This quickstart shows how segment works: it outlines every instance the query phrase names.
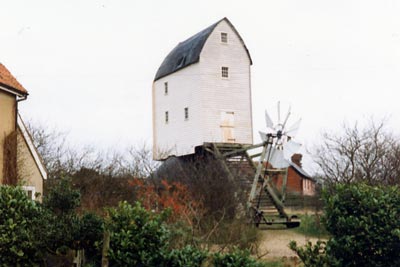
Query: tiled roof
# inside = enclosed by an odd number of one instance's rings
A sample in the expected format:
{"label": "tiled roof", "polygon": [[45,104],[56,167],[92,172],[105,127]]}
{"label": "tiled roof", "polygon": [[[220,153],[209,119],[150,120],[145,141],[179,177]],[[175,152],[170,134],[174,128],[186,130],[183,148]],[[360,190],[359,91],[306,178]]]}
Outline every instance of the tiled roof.
{"label": "tiled roof", "polygon": [[0,63],[0,86],[6,87],[6,88],[19,94],[27,95],[28,93],[27,91],[16,79],[8,70],[4,65]]}
{"label": "tiled roof", "polygon": [[306,178],[308,178],[312,180],[314,180],[311,175],[308,174],[304,169],[300,167],[296,164],[293,162],[289,160],[288,161],[289,163],[291,167],[292,167],[299,173]]}

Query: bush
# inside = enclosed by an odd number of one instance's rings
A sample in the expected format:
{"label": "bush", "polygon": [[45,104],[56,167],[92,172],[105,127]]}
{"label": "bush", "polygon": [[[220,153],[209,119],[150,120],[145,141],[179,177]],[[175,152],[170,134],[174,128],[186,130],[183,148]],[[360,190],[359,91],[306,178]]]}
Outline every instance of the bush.
{"label": "bush", "polygon": [[195,267],[201,267],[203,263],[207,257],[208,253],[205,251],[203,251],[189,245],[181,249],[176,249],[172,250],[166,258],[164,264],[164,266],[169,267],[188,267],[186,266]]}
{"label": "bush", "polygon": [[322,242],[313,247],[310,243],[304,248],[298,248],[295,243],[291,243],[291,248],[295,251],[307,266],[322,266],[315,262],[323,262],[331,266],[400,266],[400,222],[399,218],[400,214],[400,194],[397,187],[374,187],[363,184],[353,185],[343,185],[339,184],[335,188],[333,196],[324,192],[325,208],[325,216],[323,217],[327,230],[332,236],[328,241],[325,248],[322,249]]}
{"label": "bush", "polygon": [[215,253],[213,259],[214,267],[265,267],[266,265],[250,257],[250,252],[247,250],[235,250],[235,251],[228,253],[223,254],[219,253]]}
{"label": "bush", "polygon": [[351,266],[399,266],[400,262],[400,195],[398,187],[374,187],[363,184],[347,186],[343,185],[338,185],[333,196],[325,196],[326,201],[325,208],[325,222],[327,230],[333,235],[329,242],[329,256],[339,260],[342,265]]}
{"label": "bush", "polygon": [[66,255],[69,249],[79,249],[80,247],[79,242],[80,236],[81,221],[75,210],[80,206],[80,194],[78,190],[73,189],[69,180],[65,179],[56,180],[43,199],[43,206],[46,211],[46,234],[47,241],[46,241],[48,250],[53,254],[57,254]]}
{"label": "bush", "polygon": [[336,264],[329,263],[329,259],[326,255],[326,243],[322,241],[318,241],[313,245],[310,241],[303,247],[298,247],[296,241],[291,241],[289,245],[290,248],[297,253],[297,254],[306,267],[325,267],[336,266]]}
{"label": "bush", "polygon": [[81,218],[79,241],[80,245],[80,248],[85,250],[85,256],[87,261],[91,262],[96,260],[100,261],[101,257],[100,250],[97,245],[102,242],[104,226],[103,223],[103,219],[97,215],[92,213],[85,213]]}
{"label": "bush", "polygon": [[144,209],[138,201],[133,206],[125,202],[121,202],[117,208],[113,208],[109,210],[109,220],[107,224],[107,230],[110,231],[110,247],[109,254],[110,266],[160,266],[164,259],[168,243],[169,232],[166,227],[165,222],[167,218],[167,212],[162,212],[159,214],[153,213]]}
{"label": "bush", "polygon": [[39,204],[29,199],[26,194],[21,188],[2,185],[0,188],[0,266],[38,266],[42,260],[44,247],[40,237],[44,221],[41,220],[42,211]]}

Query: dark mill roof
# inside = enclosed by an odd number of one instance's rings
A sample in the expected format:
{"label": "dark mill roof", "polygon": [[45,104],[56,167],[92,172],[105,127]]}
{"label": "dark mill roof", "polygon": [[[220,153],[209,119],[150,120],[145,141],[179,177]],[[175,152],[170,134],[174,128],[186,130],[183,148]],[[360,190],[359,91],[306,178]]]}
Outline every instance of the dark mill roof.
{"label": "dark mill roof", "polygon": [[246,50],[250,60],[250,64],[253,64],[249,53],[242,39],[234,27],[226,17],[222,19],[203,30],[184,41],[179,43],[167,56],[162,63],[158,70],[154,79],[155,81],[175,72],[188,66],[199,61],[200,55],[204,45],[208,38],[215,28],[221,21],[225,20],[232,28],[239,37],[244,46]]}

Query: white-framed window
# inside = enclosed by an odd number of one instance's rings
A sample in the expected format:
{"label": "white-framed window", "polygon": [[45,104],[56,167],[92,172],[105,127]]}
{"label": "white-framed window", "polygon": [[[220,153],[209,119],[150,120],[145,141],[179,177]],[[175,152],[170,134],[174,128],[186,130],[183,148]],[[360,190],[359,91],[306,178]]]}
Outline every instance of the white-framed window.
{"label": "white-framed window", "polygon": [[221,43],[228,43],[228,34],[225,32],[221,32]]}
{"label": "white-framed window", "polygon": [[167,111],[165,111],[165,124],[168,124],[169,120],[169,112]]}
{"label": "white-framed window", "polygon": [[168,82],[164,82],[164,95],[168,95]]}
{"label": "white-framed window", "polygon": [[223,66],[221,68],[221,77],[224,78],[229,78],[229,67]]}
{"label": "white-framed window", "polygon": [[184,109],[184,119],[187,120],[189,119],[189,109],[190,108],[186,107]]}
{"label": "white-framed window", "polygon": [[34,200],[35,200],[35,198],[36,190],[34,186],[22,186],[22,188],[26,193],[29,199]]}

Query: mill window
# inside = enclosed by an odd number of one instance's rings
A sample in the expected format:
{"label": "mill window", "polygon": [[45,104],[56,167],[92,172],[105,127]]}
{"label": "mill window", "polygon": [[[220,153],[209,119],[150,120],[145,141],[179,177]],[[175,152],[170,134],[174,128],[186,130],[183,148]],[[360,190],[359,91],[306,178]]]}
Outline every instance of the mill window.
{"label": "mill window", "polygon": [[184,109],[184,116],[185,120],[188,120],[189,118],[189,109],[190,108],[186,107]]}
{"label": "mill window", "polygon": [[229,68],[227,67],[221,67],[221,74],[223,78],[229,78]]}
{"label": "mill window", "polygon": [[164,94],[167,95],[168,95],[168,82],[165,82],[164,85]]}
{"label": "mill window", "polygon": [[224,32],[221,32],[221,42],[224,43],[228,43],[228,34]]}

